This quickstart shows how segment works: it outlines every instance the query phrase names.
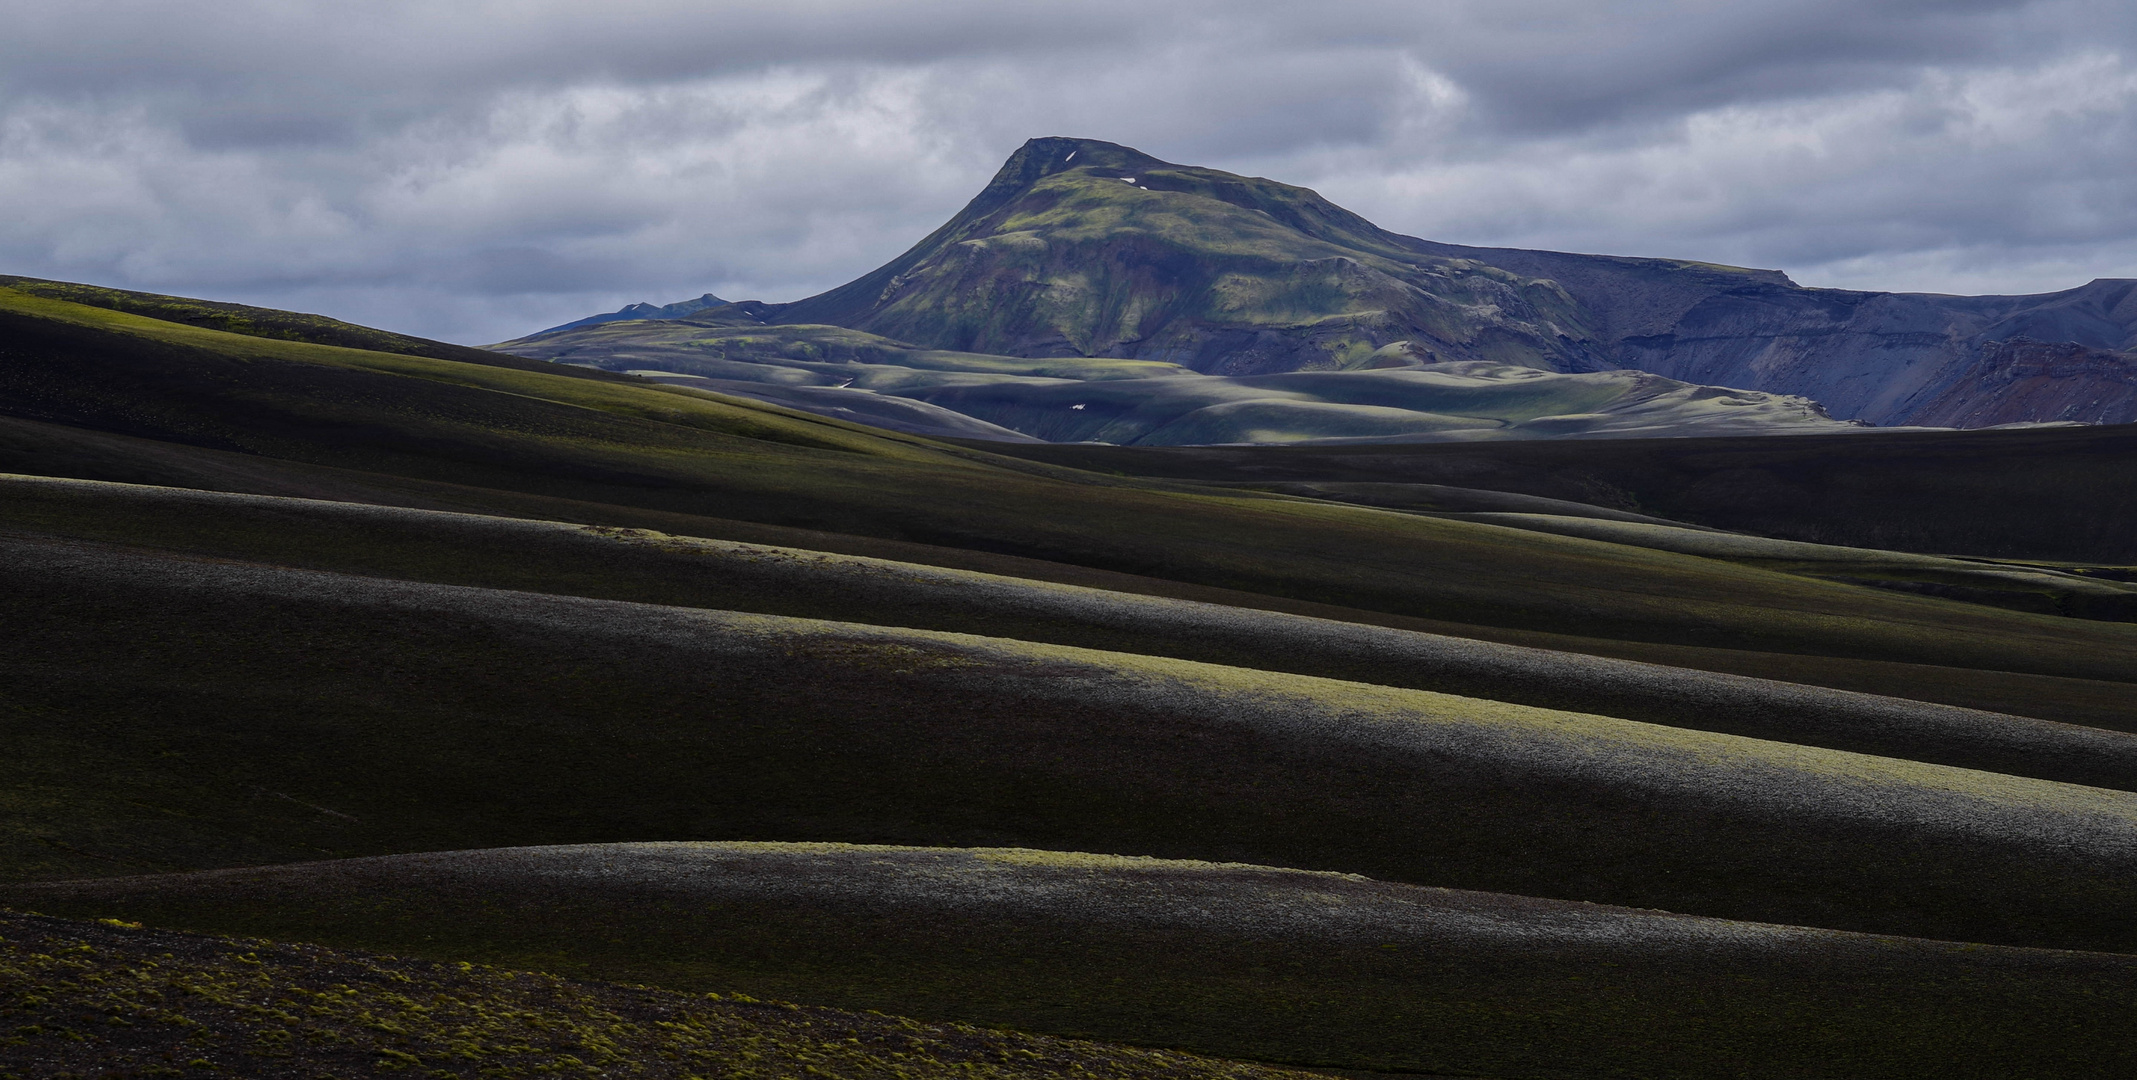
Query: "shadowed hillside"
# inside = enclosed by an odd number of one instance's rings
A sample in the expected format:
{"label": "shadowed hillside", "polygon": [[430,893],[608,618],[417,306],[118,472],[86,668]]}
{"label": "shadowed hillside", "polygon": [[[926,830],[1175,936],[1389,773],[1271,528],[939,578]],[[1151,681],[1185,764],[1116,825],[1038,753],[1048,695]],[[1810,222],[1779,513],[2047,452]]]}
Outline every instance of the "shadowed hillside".
{"label": "shadowed hillside", "polygon": [[2122,680],[2137,631],[1903,596],[1620,545],[1247,492],[1196,490],[1043,465],[639,381],[610,382],[231,335],[30,298],[0,314],[9,353],[0,371],[0,409],[25,417],[269,457],[459,484],[991,551],[1419,617],[1575,635],[1997,669],[2073,678]]}
{"label": "shadowed hillside", "polygon": [[17,878],[236,865],[330,855],[601,840],[717,837],[1071,848],[1346,870],[1397,880],[1957,940],[2085,948],[2137,947],[2118,911],[2137,899],[2136,794],[1419,691],[997,638],[363,578],[28,540],[7,545],[5,614],[15,642],[7,789],[17,808],[2,846]]}
{"label": "shadowed hillside", "polygon": [[2115,564],[2137,563],[2137,424],[2111,427],[1982,432],[1867,433],[1839,438],[1584,441],[1579,443],[1509,443],[1490,446],[1142,448],[999,446],[1000,452],[1075,467],[1158,477],[1267,485],[1309,484],[1326,497],[1401,504],[1395,484],[1489,489],[1580,502],[1686,522],[1819,543],[1962,555]]}
{"label": "shadowed hillside", "polygon": [[[43,475],[0,476],[0,901],[50,911],[475,961],[1149,1044],[1136,1052],[855,1021],[827,1049],[818,1012],[771,1030],[737,1009],[691,1011],[659,992],[333,956],[7,916],[0,985],[0,1072],[175,1067],[264,1075],[420,1065],[435,1073],[705,1070],[922,1077],[1023,1067],[1110,1075],[1256,1075],[1172,1048],[1326,1068],[1529,1078],[2114,1075],[2129,1065],[2120,1026],[2137,882],[2137,638],[2127,564],[2038,562],[2053,542],[2110,551],[2131,457],[2112,429],[1451,447],[1151,448],[950,443],[619,373],[341,344],[306,316],[196,314],[187,300],[0,290],[0,468]],[[833,326],[756,341],[739,303],[703,320],[738,352],[705,362],[978,387],[1070,369],[1093,388],[1208,378],[1141,360],[1035,359],[915,349]],[[1877,499],[1936,555],[1728,531],[1722,509],[1788,514],[1800,532],[1869,522]],[[1999,557],[1966,557],[1967,524],[2038,506]]]}
{"label": "shadowed hillside", "polygon": [[[2101,1014],[2129,1007],[2137,957],[1973,947],[1381,883],[1349,875],[1015,849],[914,849],[815,844],[635,844],[446,853],[11,890],[10,899],[51,908],[513,966],[573,957],[569,973],[874,1008],[1302,1065],[1409,1073],[1543,1077],[1629,1074],[1675,1078],[1802,1074],[1942,1078],[2123,1071],[2137,1056]],[[589,948],[584,926],[607,928]]]}
{"label": "shadowed hillside", "polygon": [[[1323,619],[1240,607],[1249,597],[1212,596],[1213,603],[1117,591],[1134,580],[1110,580],[1106,589],[793,548],[742,544],[638,530],[87,482],[0,476],[0,529],[393,578],[949,631],[1153,655],[1442,692],[2137,791],[2137,740],[2110,732],[1884,697],[1874,697],[1358,623],[1361,612],[1329,611]],[[1736,542],[1760,542],[1724,534],[1697,534]],[[1029,575],[1046,568],[1008,565]]]}
{"label": "shadowed hillside", "polygon": [[961,1078],[1005,1080],[1073,1075],[1109,1080],[1275,1080],[1302,1074],[1181,1054],[1024,1035],[727,996],[570,981],[549,975],[155,930],[106,918],[90,924],[0,911],[0,988],[35,990],[0,1000],[0,1017],[16,1023],[0,1047],[0,1069],[10,1076],[234,1076],[257,1080],[421,1073],[433,1077],[524,1075],[681,1080],[688,1077]]}

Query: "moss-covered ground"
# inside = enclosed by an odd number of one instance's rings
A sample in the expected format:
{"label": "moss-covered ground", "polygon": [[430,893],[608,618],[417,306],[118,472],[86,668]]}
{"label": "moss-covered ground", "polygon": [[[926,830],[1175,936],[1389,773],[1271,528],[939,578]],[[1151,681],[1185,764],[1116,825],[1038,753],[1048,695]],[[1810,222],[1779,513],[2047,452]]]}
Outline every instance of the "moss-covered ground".
{"label": "moss-covered ground", "polygon": [[2137,1065],[2119,1018],[2137,1004],[2137,960],[2127,956],[2006,949],[1695,919],[1667,914],[1392,885],[1339,875],[1032,851],[853,848],[831,845],[701,844],[467,852],[95,884],[16,894],[18,906],[634,982],[796,1000],[1316,1067],[1517,1077],[1966,1077],[2115,1075]]}
{"label": "moss-covered ground", "polygon": [[12,1080],[71,1080],[98,1077],[241,1077],[247,1080],[318,1080],[354,1076],[420,1076],[445,1080],[524,1077],[779,1078],[1019,1080],[1070,1075],[1098,1080],[1274,1080],[1297,1073],[1167,1051],[1122,1047],[757,1000],[743,994],[690,993],[562,979],[548,974],[149,929],[115,920],[71,921],[0,910],[0,1076]]}

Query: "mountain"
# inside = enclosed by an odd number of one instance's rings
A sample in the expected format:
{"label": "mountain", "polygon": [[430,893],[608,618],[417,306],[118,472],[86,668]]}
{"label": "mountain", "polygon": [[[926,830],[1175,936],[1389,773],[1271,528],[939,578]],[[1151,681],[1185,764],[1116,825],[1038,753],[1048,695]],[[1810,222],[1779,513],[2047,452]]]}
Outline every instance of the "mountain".
{"label": "mountain", "polygon": [[1128,147],[1087,139],[1045,138],[1028,141],[964,210],[897,259],[843,287],[790,304],[756,306],[768,326],[819,324],[859,330],[924,348],[1035,358],[1073,356],[1153,360],[1220,377],[1481,361],[1565,373],[1636,370],[1695,385],[1811,398],[1837,418],[1874,424],[1978,427],[2029,422],[2121,423],[2137,420],[2137,280],[2105,280],[2047,295],[1967,297],[1801,288],[1781,273],[1685,261],[1457,246],[1392,234],[1300,187],[1161,161]]}
{"label": "mountain", "polygon": [[539,332],[545,334],[582,327],[620,321],[679,319],[710,308],[718,307],[729,303],[708,292],[699,297],[666,305],[654,305],[644,302],[631,303],[614,312],[599,314],[565,323]]}

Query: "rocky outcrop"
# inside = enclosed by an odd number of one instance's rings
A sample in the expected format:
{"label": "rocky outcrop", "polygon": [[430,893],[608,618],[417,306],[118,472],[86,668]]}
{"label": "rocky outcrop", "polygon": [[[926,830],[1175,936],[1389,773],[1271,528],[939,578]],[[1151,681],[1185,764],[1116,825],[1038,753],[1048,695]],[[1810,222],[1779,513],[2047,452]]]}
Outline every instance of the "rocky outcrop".
{"label": "rocky outcrop", "polygon": [[2137,354],[2091,348],[2072,342],[2044,342],[2021,338],[1984,344],[1975,364],[1912,411],[1921,424],[1965,428],[1984,427],[2017,422],[2070,421],[2085,423],[2118,423],[2137,418]]}
{"label": "rocky outcrop", "polygon": [[[2103,423],[2137,422],[2137,398],[2130,393],[2131,363],[2122,352],[2137,343],[2137,281],[2104,279],[2061,293],[2018,297],[1880,293],[1802,288],[1782,279],[1695,295],[1694,290],[1642,269],[1636,261],[1547,253],[1480,251],[1476,254],[1520,271],[1553,274],[1607,332],[1597,349],[1612,364],[1691,382],[1810,396],[1836,416],[1875,424],[1972,427],[2061,420]],[[2040,347],[2051,343],[2060,349],[2050,371]]]}

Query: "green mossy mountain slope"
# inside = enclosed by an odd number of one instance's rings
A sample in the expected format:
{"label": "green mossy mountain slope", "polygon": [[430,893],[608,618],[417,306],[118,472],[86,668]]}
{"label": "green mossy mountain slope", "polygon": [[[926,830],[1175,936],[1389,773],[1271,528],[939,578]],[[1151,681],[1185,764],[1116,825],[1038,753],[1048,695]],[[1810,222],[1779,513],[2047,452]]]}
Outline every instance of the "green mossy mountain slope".
{"label": "green mossy mountain slope", "polygon": [[947,348],[1015,355],[1130,356],[1178,363],[1199,371],[1233,375],[1362,365],[1382,346],[1407,339],[1429,360],[1484,360],[1558,369],[1569,346],[1593,336],[1577,304],[1557,287],[1476,263],[1430,256],[1302,188],[1159,161],[1129,148],[1093,140],[1050,138],[1025,143],[963,212],[900,257],[846,286],[775,310],[772,322],[833,324]]}
{"label": "green mossy mountain slope", "polygon": [[1816,401],[1837,418],[1887,426],[2053,422],[2128,423],[2137,417],[2137,280],[2107,279],[2046,295],[1973,297],[1801,288],[1780,273],[1691,261],[1459,246],[1388,233],[1302,187],[1162,161],[1130,148],[1093,139],[1043,138],[1027,141],[963,211],[898,258],[844,286],[790,304],[736,303],[688,315],[784,324],[829,324],[943,349],[1042,357],[1068,355],[1159,360],[1222,376],[1459,362],[1526,366],[1556,372],[1639,371],[1685,384]]}

